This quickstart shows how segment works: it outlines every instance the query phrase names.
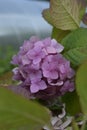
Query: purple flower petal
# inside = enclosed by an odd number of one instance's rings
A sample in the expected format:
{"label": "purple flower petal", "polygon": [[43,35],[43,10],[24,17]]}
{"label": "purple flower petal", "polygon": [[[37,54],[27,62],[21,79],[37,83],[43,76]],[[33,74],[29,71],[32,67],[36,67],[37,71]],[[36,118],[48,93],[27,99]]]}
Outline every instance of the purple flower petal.
{"label": "purple flower petal", "polygon": [[58,77],[58,72],[54,71],[49,70],[51,71],[45,71],[44,69],[43,73],[44,77],[52,79],[57,79]]}
{"label": "purple flower petal", "polygon": [[46,49],[48,54],[53,54],[57,53],[56,49],[52,47],[47,47],[47,49]]}
{"label": "purple flower petal", "polygon": [[20,55],[24,55],[30,50],[34,47],[34,43],[29,41],[30,40],[26,40],[26,42],[25,40],[23,46],[20,47],[19,55],[20,53]]}
{"label": "purple flower petal", "polygon": [[54,39],[51,40],[51,45],[56,49],[57,53],[58,53],[62,52],[64,48],[61,44],[57,43],[58,42]]}
{"label": "purple flower petal", "polygon": [[70,62],[67,61],[65,62],[64,63],[59,65],[59,69],[62,74],[64,73],[68,73],[70,68]]}
{"label": "purple flower petal", "polygon": [[21,64],[21,56],[17,55],[14,55],[12,58],[11,64],[17,65]]}
{"label": "purple flower petal", "polygon": [[35,93],[39,91],[39,87],[38,84],[33,83],[32,85],[31,83],[30,89],[31,93]]}
{"label": "purple flower petal", "polygon": [[39,90],[43,90],[47,88],[47,86],[45,82],[46,81],[41,80],[39,83]]}
{"label": "purple flower petal", "polygon": [[[50,63],[46,61],[47,62],[44,61],[42,65],[43,75],[45,77],[52,79],[57,79],[58,78],[58,74],[57,65],[56,67],[57,63],[55,62],[50,62]],[[51,56],[50,58],[52,58]],[[50,60],[50,59],[49,58],[49,60]]]}
{"label": "purple flower petal", "polygon": [[32,59],[34,64],[36,64],[40,62],[42,58],[46,57],[45,56],[45,54],[42,50],[41,47],[37,47],[33,48],[32,50],[30,50],[28,54],[30,59]]}
{"label": "purple flower petal", "polygon": [[25,56],[22,56],[21,60],[22,58],[22,64],[25,65],[32,63],[31,62],[31,61],[28,57],[28,55],[23,55]]}
{"label": "purple flower petal", "polygon": [[42,72],[39,70],[34,70],[28,75],[30,76],[30,80],[33,82],[35,82],[41,79],[42,77]]}
{"label": "purple flower petal", "polygon": [[35,43],[35,47],[45,48],[44,47],[44,45],[42,41],[38,41]]}
{"label": "purple flower petal", "polygon": [[30,66],[31,71],[34,70],[39,70],[40,68],[40,64],[39,63],[35,64],[31,63]]}
{"label": "purple flower petal", "polygon": [[47,38],[42,41],[44,45],[44,47],[52,46],[51,45],[51,38],[49,37]]}
{"label": "purple flower petal", "polygon": [[46,83],[42,80],[38,81],[37,81],[31,84],[30,89],[31,93],[35,93],[39,91],[39,90],[43,90],[47,88],[47,87]]}
{"label": "purple flower petal", "polygon": [[69,81],[70,80],[67,80],[62,87],[60,91],[63,93],[61,94],[67,93],[65,92],[70,92],[74,91],[75,87],[74,88],[74,83]]}
{"label": "purple flower petal", "polygon": [[74,70],[70,68],[70,70],[67,76],[69,79],[70,79],[75,76],[75,71]]}

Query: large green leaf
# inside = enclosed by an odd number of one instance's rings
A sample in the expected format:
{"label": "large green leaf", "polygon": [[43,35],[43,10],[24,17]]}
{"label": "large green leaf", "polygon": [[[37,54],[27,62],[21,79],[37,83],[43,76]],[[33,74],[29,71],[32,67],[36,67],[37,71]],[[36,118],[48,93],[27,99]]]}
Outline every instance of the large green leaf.
{"label": "large green leaf", "polygon": [[67,35],[62,41],[61,43],[64,47],[64,51],[69,51],[67,50],[73,49],[77,47],[82,47],[86,45],[87,45],[87,29],[85,28],[80,28],[76,30]]}
{"label": "large green leaf", "polygon": [[8,90],[7,90],[4,88],[0,87],[0,130],[40,130],[40,128],[44,125],[49,125],[50,121],[50,116],[47,110],[47,109],[40,105],[36,103],[29,100],[25,100],[25,99],[19,96],[14,94]]}
{"label": "large green leaf", "polygon": [[81,63],[87,59],[87,29],[79,28],[81,29],[78,29],[72,32],[63,39],[61,43],[64,47],[64,51],[63,54],[67,59],[71,61],[71,64],[75,67],[76,67],[81,64]]}
{"label": "large green leaf", "polygon": [[78,28],[80,23],[80,18],[79,5],[76,0],[50,0],[50,8],[43,11],[43,17],[51,24],[57,28],[64,30],[72,30]]}
{"label": "large green leaf", "polygon": [[86,62],[82,64],[79,68],[76,75],[76,88],[78,95],[80,99],[80,102],[82,107],[83,113],[87,115],[87,62]]}
{"label": "large green leaf", "polygon": [[87,46],[83,46],[85,47],[80,47],[72,49],[64,53],[64,56],[70,61],[72,66],[76,68],[77,67],[81,64],[86,60],[87,60]]}

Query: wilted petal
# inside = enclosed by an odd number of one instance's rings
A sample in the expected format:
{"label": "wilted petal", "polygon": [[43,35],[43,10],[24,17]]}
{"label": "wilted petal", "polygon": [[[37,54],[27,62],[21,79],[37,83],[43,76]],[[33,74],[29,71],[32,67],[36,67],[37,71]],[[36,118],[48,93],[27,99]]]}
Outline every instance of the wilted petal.
{"label": "wilted petal", "polygon": [[54,86],[62,86],[63,85],[63,81],[59,81],[53,82],[53,80],[51,79],[47,79],[49,85]]}
{"label": "wilted petal", "polygon": [[12,71],[14,74],[12,78],[13,80],[17,80],[20,81],[18,80],[22,81],[23,79],[23,78],[20,72],[19,73],[19,68],[17,67],[12,70]]}
{"label": "wilted petal", "polygon": [[18,74],[19,70],[19,68],[17,67],[12,70],[12,71],[15,75]]}

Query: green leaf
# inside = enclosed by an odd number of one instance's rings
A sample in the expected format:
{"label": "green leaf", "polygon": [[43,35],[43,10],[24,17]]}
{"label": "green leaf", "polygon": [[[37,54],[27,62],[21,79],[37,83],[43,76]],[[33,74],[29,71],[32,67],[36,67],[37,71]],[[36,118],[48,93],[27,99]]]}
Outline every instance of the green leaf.
{"label": "green leaf", "polygon": [[78,28],[80,24],[80,20],[79,15],[80,15],[79,10],[79,6],[76,0],[50,0],[50,8],[43,11],[43,17],[51,24],[57,28],[63,30],[72,30]]}
{"label": "green leaf", "polygon": [[76,93],[77,92],[71,92],[73,93],[68,93],[63,96],[62,99],[63,101],[66,105],[66,112],[71,115],[73,116],[79,113],[80,112],[81,112],[80,104],[79,103],[79,99]]}
{"label": "green leaf", "polygon": [[84,116],[83,123],[81,129],[82,130],[87,130],[87,116]]}
{"label": "green leaf", "polygon": [[44,18],[48,21],[48,23],[52,24],[52,20],[49,9],[44,9],[46,10],[43,10],[42,14]]}
{"label": "green leaf", "polygon": [[81,105],[83,112],[83,113],[87,115],[87,62],[86,62],[82,64],[79,68],[76,75],[76,87],[77,93],[79,97]]}
{"label": "green leaf", "polygon": [[70,61],[72,66],[75,68],[77,67],[84,62],[87,58],[87,46],[83,46],[85,47],[80,47],[73,49],[70,50],[64,53],[64,56]]}
{"label": "green leaf", "polygon": [[82,130],[87,130],[87,124],[85,120],[85,125],[84,123],[81,129]]}
{"label": "green leaf", "polygon": [[55,38],[58,42],[62,42],[61,41],[66,35],[70,33],[70,31],[68,30],[64,30],[66,31],[59,29],[58,29],[55,27],[53,27],[52,34],[52,38]]}
{"label": "green leaf", "polygon": [[73,67],[78,67],[81,63],[87,59],[87,29],[79,28],[81,29],[78,29],[72,32],[63,39],[61,43],[64,47],[64,50],[63,55],[69,60],[70,60]]}
{"label": "green leaf", "polygon": [[67,127],[66,130],[72,130],[72,127]]}
{"label": "green leaf", "polygon": [[73,49],[77,47],[82,47],[86,45],[87,45],[87,29],[85,28],[80,28],[76,30],[67,35],[61,42],[61,43],[64,47],[64,52],[69,51],[67,50]]}
{"label": "green leaf", "polygon": [[72,129],[75,130],[79,130],[79,128],[77,124],[73,118],[72,125]]}
{"label": "green leaf", "polygon": [[40,104],[33,102],[29,100],[26,100],[20,96],[16,95],[8,90],[7,90],[4,88],[0,87],[0,129],[3,130],[13,130],[11,129],[16,130],[40,130],[40,128],[44,125],[48,125],[49,127],[50,121],[50,116],[47,109],[40,105]]}

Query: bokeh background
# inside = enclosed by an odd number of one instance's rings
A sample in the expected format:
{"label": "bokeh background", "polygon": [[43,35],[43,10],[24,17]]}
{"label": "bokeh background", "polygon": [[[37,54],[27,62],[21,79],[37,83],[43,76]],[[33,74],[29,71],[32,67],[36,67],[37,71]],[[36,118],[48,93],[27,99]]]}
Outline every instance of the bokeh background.
{"label": "bokeh background", "polygon": [[23,44],[23,41],[30,38],[33,35],[35,35],[41,38],[47,37],[51,35],[51,31],[52,27],[46,22],[42,16],[42,10],[49,7],[49,1],[47,0],[0,0],[0,75],[12,69],[12,65],[10,63],[12,55],[13,55],[17,52],[20,45]]}

